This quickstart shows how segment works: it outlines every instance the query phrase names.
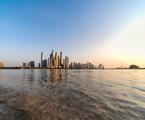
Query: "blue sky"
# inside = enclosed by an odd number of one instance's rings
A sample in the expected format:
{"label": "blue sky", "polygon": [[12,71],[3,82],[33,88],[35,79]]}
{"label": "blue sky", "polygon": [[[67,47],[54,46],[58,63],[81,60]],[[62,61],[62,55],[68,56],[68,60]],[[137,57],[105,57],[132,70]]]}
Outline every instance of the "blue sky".
{"label": "blue sky", "polygon": [[100,63],[102,63],[108,67],[113,67],[122,65],[127,66],[132,63],[137,64],[145,67],[145,58],[143,54],[140,54],[145,50],[142,46],[145,40],[145,35],[140,33],[145,33],[145,26],[143,21],[145,17],[145,0],[0,0],[0,61],[4,62],[6,66],[11,66],[22,65],[23,62],[28,62],[31,60],[35,60],[37,64],[40,60],[40,53],[43,51],[46,58],[48,57],[52,49],[59,52],[63,50],[63,54],[69,56],[70,61],[84,62],[89,61],[97,65]]}

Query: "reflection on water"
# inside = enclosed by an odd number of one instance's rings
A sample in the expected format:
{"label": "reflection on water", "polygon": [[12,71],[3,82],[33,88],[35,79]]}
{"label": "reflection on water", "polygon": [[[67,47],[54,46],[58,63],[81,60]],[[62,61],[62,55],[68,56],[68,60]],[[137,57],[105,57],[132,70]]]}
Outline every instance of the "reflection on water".
{"label": "reflection on water", "polygon": [[[52,69],[48,70],[44,69],[36,70],[30,69],[32,70],[0,70],[0,120],[10,120],[8,119],[15,120],[19,119],[21,120],[25,119],[42,120],[51,120],[55,119],[60,120],[108,120],[144,120],[145,118],[145,71],[143,70],[72,70]],[[9,111],[12,111],[10,116],[8,118]]]}

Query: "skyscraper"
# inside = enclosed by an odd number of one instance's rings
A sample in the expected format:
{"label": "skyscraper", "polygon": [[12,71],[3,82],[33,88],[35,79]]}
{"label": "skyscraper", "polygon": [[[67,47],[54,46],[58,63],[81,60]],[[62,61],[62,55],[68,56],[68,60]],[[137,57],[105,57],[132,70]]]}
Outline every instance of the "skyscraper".
{"label": "skyscraper", "polygon": [[50,67],[50,59],[48,57],[48,62],[47,66]]}
{"label": "skyscraper", "polygon": [[38,63],[38,67],[39,69],[41,65],[39,64],[41,63]]}
{"label": "skyscraper", "polygon": [[23,66],[23,68],[26,68],[26,63],[24,61]]}
{"label": "skyscraper", "polygon": [[63,59],[63,68],[65,68],[65,59]]}
{"label": "skyscraper", "polygon": [[33,67],[34,69],[35,65],[34,61],[30,61],[30,62],[29,64],[32,69]]}
{"label": "skyscraper", "polygon": [[63,67],[63,61],[62,50],[60,53],[60,66]]}
{"label": "skyscraper", "polygon": [[58,68],[60,68],[60,58],[58,54]]}
{"label": "skyscraper", "polygon": [[52,53],[50,55],[50,68],[53,68],[54,66],[54,51],[52,49]]}
{"label": "skyscraper", "polygon": [[43,66],[43,52],[41,52],[41,69]]}
{"label": "skyscraper", "polygon": [[30,63],[27,63],[27,66],[30,67]]}
{"label": "skyscraper", "polygon": [[43,67],[46,68],[47,68],[47,59],[44,59],[43,62]]}
{"label": "skyscraper", "polygon": [[54,64],[54,68],[58,68],[58,61],[59,63],[58,59],[58,55],[56,51],[55,55]]}
{"label": "skyscraper", "polygon": [[65,57],[65,68],[68,69],[69,67],[69,59],[66,55]]}
{"label": "skyscraper", "polygon": [[4,67],[3,62],[0,62],[0,68]]}

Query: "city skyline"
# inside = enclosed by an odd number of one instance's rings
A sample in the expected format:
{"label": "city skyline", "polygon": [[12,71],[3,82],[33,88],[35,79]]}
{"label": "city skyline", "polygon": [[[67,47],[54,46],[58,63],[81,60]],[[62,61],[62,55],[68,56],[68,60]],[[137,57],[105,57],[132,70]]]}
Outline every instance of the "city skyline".
{"label": "city skyline", "polygon": [[41,68],[57,68],[55,69],[60,68],[69,68],[69,59],[66,55],[65,58],[63,58],[62,51],[60,52],[60,56],[56,51],[55,54],[53,49],[52,51],[49,56],[50,57],[48,57],[44,59],[43,52],[41,52],[41,61],[42,62],[38,63],[39,68],[41,65]]}
{"label": "city skyline", "polygon": [[[45,57],[44,58],[44,54],[45,53],[41,52],[40,57],[41,58],[40,62],[36,63],[34,63],[36,62],[32,60],[28,62],[24,61],[26,62],[23,62],[22,66],[16,66],[14,67],[21,68],[40,68],[44,69],[42,68],[48,69],[46,68],[53,69],[91,69],[98,68],[90,62],[87,61],[86,63],[76,62],[70,62],[69,57],[64,55],[64,57],[62,52],[61,50],[59,55],[57,51],[56,50],[55,54],[53,49],[49,56]],[[99,68],[101,69],[105,68],[103,67],[104,68]]]}
{"label": "city skyline", "polygon": [[6,66],[21,66],[23,61],[35,60],[38,64],[40,60],[40,51],[44,52],[47,57],[52,49],[54,49],[57,51],[64,51],[64,54],[69,55],[70,60],[83,63],[86,63],[86,61],[90,61],[97,66],[101,63],[108,68],[122,67],[127,67],[132,64],[135,64],[145,69],[145,58],[144,54],[145,48],[145,33],[144,35],[145,27],[145,6],[145,1],[143,0],[136,1],[136,0],[129,1],[123,0],[119,1],[111,0],[108,1],[104,0],[98,1],[94,0],[90,1],[86,0],[78,0],[80,1],[72,0],[61,0],[63,1],[56,0],[52,1],[46,0],[42,1],[38,0],[27,0],[23,1],[15,0],[2,0],[0,3],[0,35],[1,33],[0,40],[1,44],[0,51],[0,59],[4,64]]}

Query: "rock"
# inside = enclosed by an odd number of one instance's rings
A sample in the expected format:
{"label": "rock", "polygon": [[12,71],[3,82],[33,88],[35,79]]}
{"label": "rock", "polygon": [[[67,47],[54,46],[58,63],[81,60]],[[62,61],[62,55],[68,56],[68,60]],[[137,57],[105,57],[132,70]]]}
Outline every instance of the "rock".
{"label": "rock", "polygon": [[61,112],[62,110],[60,107],[58,111]]}

